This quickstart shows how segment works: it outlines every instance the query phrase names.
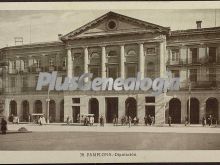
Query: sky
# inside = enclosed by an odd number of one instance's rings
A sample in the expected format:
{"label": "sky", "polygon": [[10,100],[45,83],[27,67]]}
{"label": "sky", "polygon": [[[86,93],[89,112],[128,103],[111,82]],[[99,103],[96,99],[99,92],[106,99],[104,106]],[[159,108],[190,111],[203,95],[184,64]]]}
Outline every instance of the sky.
{"label": "sky", "polygon": [[[0,44],[0,48],[7,46],[11,46],[15,45],[14,41],[14,37],[23,37],[24,44],[38,42],[58,41],[58,34],[62,34],[64,35],[110,11],[108,10],[53,10],[0,10],[0,33],[1,37]],[[220,26],[220,9],[216,9],[216,13],[214,9],[202,9],[204,10],[196,9],[177,9],[173,10],[167,9],[147,9],[143,10],[110,10],[115,12],[138,19],[148,22],[171,28],[171,30],[178,30],[191,29],[196,28],[196,20],[202,20],[202,27],[206,28],[215,26],[215,14],[216,16],[216,26]]]}

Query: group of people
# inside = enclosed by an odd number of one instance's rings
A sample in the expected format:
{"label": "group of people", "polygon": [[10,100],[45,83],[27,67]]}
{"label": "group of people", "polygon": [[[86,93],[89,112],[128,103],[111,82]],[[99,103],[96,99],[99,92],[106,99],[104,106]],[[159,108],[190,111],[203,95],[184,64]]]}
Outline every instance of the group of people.
{"label": "group of people", "polygon": [[145,125],[150,125],[151,126],[155,124],[155,117],[150,115],[147,115],[144,117]]}
{"label": "group of people", "polygon": [[94,123],[94,116],[86,116],[84,119],[84,126],[88,126],[88,125],[92,126]]}
{"label": "group of people", "polygon": [[9,116],[9,121],[13,123],[14,124],[19,124],[20,120],[18,116],[12,114],[12,115]]}
{"label": "group of people", "polygon": [[128,124],[130,128],[131,124],[132,122],[133,124],[136,125],[139,123],[139,118],[138,118],[135,116],[132,120],[131,116],[122,116],[121,120],[121,124],[123,125],[127,125]]}
{"label": "group of people", "polygon": [[202,119],[202,123],[203,127],[207,125],[211,126],[212,125],[214,124],[217,125],[217,121],[214,116],[210,115],[208,115],[208,117],[203,116]]}
{"label": "group of people", "polygon": [[46,124],[46,120],[44,116],[40,116],[38,120],[38,124],[41,125]]}

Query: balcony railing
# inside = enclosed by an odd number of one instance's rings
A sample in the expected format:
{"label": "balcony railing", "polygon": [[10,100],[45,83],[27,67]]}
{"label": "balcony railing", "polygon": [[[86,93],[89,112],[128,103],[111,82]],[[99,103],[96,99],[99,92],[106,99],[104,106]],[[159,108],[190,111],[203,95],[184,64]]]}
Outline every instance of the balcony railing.
{"label": "balcony railing", "polygon": [[8,74],[20,74],[33,73],[46,72],[59,71],[63,72],[61,71],[66,71],[66,67],[62,66],[46,66],[44,67],[28,67],[24,69],[10,69],[8,70]]}
{"label": "balcony railing", "polygon": [[[194,89],[211,89],[215,88],[220,87],[218,84],[220,83],[219,81],[198,81],[194,82],[191,82],[191,88]],[[181,84],[181,88],[184,89],[188,89],[189,87],[188,83],[186,82],[182,83]]]}

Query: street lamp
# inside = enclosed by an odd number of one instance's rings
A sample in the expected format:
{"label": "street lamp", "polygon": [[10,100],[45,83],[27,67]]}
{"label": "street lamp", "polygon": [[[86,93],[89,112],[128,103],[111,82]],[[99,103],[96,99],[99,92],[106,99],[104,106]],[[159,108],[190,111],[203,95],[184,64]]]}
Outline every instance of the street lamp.
{"label": "street lamp", "polygon": [[49,93],[50,91],[48,86],[48,92],[46,101],[47,103],[47,124],[49,124],[49,106],[50,102]]}

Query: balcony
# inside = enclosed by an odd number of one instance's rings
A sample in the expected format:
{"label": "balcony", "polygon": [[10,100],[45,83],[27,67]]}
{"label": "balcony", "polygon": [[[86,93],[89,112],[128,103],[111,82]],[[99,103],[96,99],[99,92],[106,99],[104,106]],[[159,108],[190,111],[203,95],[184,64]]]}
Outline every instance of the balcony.
{"label": "balcony", "polygon": [[173,61],[169,59],[166,64],[166,65],[171,66],[181,66],[187,63],[186,62],[185,60]]}
{"label": "balcony", "polygon": [[[206,90],[211,89],[215,89],[217,88],[219,83],[220,83],[219,81],[197,81],[195,82],[191,82],[191,89],[204,89],[202,90],[208,89]],[[187,82],[183,82],[185,83],[181,83],[181,89],[186,90],[190,89],[189,88],[189,86]]]}

